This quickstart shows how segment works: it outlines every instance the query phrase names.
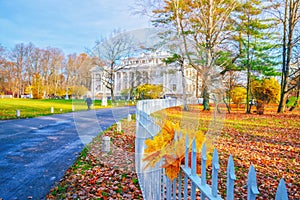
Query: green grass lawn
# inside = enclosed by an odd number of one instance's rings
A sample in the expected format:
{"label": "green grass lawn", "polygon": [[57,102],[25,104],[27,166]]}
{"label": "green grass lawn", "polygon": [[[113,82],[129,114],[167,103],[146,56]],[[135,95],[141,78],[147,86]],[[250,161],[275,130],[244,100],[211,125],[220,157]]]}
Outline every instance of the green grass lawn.
{"label": "green grass lawn", "polygon": [[[35,99],[0,99],[0,120],[9,119],[13,119],[17,118],[16,114],[16,110],[20,110],[20,118],[28,118],[47,115],[51,115],[51,107],[55,108],[54,109],[54,114],[58,114],[63,113],[72,112],[72,105],[75,111],[86,110],[87,108],[86,104],[84,100],[73,100],[51,99],[45,99],[41,100]],[[94,100],[93,103],[95,109],[103,108],[100,100]]]}
{"label": "green grass lawn", "polygon": [[[16,114],[16,110],[20,110],[20,118],[29,118],[54,114],[59,114],[63,113],[72,112],[72,106],[75,111],[87,110],[87,106],[84,100],[76,99],[78,100],[50,99],[0,99],[0,120],[11,119],[15,119],[17,118]],[[119,101],[114,102],[116,103],[111,103],[111,101],[108,101],[108,107],[131,106],[135,105],[135,102]],[[101,100],[93,100],[94,109],[105,108],[101,104]],[[51,113],[51,107],[55,108],[54,109],[54,113]]]}

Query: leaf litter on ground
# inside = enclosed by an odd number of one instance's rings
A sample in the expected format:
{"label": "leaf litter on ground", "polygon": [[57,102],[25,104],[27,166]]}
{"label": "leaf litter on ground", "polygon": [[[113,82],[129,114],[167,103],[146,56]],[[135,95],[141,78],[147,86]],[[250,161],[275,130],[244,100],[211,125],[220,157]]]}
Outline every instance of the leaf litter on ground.
{"label": "leaf litter on ground", "polygon": [[[64,176],[56,186],[52,188],[47,197],[48,200],[53,199],[121,199],[142,199],[142,194],[138,182],[137,176],[135,172],[134,154],[135,140],[135,121],[128,122],[124,121],[121,132],[116,131],[116,126],[114,125],[94,139],[92,143],[86,147],[81,153],[71,168],[67,170]],[[109,152],[102,152],[102,136],[109,136],[111,139],[111,147]]]}
{"label": "leaf litter on ground", "polygon": [[[224,198],[226,191],[226,167],[229,154],[233,155],[237,179],[235,182],[235,199],[247,199],[247,177],[249,168],[252,163],[255,167],[260,195],[256,199],[274,199],[280,178],[284,178],[288,191],[289,199],[300,199],[300,119],[299,114],[270,114],[262,115],[238,113],[233,114],[227,114],[221,132],[215,138],[216,142],[214,146],[218,149],[220,161],[219,192]],[[114,125],[102,135],[110,135],[113,146],[111,151],[107,153],[101,152],[101,140],[102,136],[97,137],[81,154],[71,168],[66,173],[58,185],[53,188],[47,196],[48,199],[142,199],[142,195],[138,183],[134,164],[135,121],[124,123],[123,132],[117,132]],[[207,126],[207,119],[212,116],[210,112],[203,112],[199,115],[195,115],[203,121],[203,126]],[[211,171],[211,165],[208,168],[208,184],[212,184],[209,179]],[[201,130],[207,131],[208,127],[201,127]],[[173,115],[171,118],[176,119]]]}

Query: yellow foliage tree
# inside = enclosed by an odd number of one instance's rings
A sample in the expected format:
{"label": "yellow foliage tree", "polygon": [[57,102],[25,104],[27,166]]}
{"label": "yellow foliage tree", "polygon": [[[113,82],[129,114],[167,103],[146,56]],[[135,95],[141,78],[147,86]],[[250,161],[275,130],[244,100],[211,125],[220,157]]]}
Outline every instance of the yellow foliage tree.
{"label": "yellow foliage tree", "polygon": [[231,92],[232,101],[236,104],[237,104],[237,105],[239,109],[239,104],[243,102],[244,100],[245,102],[246,96],[246,92],[247,94],[246,88],[240,87],[235,87]]}
{"label": "yellow foliage tree", "polygon": [[32,86],[31,87],[31,91],[34,99],[39,99],[43,98],[43,94],[44,88],[43,82],[41,76],[37,73],[36,73],[33,78]]}
{"label": "yellow foliage tree", "polygon": [[145,84],[137,87],[135,91],[135,95],[136,95],[138,99],[153,99],[161,97],[163,89],[162,85],[161,84],[159,85]]}
{"label": "yellow foliage tree", "polygon": [[267,79],[269,78],[265,78],[261,80],[253,80],[251,83],[251,90],[254,97],[256,98],[257,102],[257,108],[258,114],[263,114],[264,110],[264,105],[270,103],[278,103],[280,95],[280,86],[277,80],[273,78]]}

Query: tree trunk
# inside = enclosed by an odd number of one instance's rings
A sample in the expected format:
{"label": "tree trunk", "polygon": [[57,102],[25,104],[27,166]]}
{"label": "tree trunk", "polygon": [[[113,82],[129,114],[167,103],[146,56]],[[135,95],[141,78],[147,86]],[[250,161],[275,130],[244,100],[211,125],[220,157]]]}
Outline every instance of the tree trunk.
{"label": "tree trunk", "polygon": [[300,77],[298,77],[297,90],[296,100],[293,105],[289,110],[289,111],[293,111],[297,106],[299,101],[300,91]]}
{"label": "tree trunk", "polygon": [[[246,113],[249,114],[250,114],[251,111],[250,110],[249,99],[250,101],[250,83],[251,73],[250,69],[251,71],[250,58],[250,35],[251,34],[247,33],[247,61],[246,65],[247,69],[247,84],[246,101]],[[249,16],[248,17],[248,21],[250,21]]]}
{"label": "tree trunk", "polygon": [[199,98],[199,73],[197,70],[196,75],[196,98]]}
{"label": "tree trunk", "polygon": [[210,110],[209,99],[209,95],[207,86],[204,86],[203,91],[203,110]]}
{"label": "tree trunk", "polygon": [[256,108],[257,106],[257,114],[261,115],[264,114],[264,102],[260,101],[258,101],[257,104]]}
{"label": "tree trunk", "polygon": [[183,107],[184,111],[188,111],[187,101],[186,90],[186,84],[184,72],[184,62],[183,57],[182,57],[179,62],[180,62],[180,69],[182,77],[182,84],[183,100]]}
{"label": "tree trunk", "polygon": [[115,102],[114,91],[114,90],[112,86],[110,90],[111,94],[111,98],[113,104]]}
{"label": "tree trunk", "polygon": [[228,113],[230,114],[231,110],[230,104],[230,100],[229,103],[227,103],[225,98],[223,98],[223,102],[225,103]]}
{"label": "tree trunk", "polygon": [[283,35],[283,53],[282,58],[283,56],[282,67],[282,72],[281,89],[280,100],[279,105],[277,111],[279,113],[281,113],[285,111],[288,87],[289,76],[290,70],[290,64],[292,55],[293,45],[293,36],[295,25],[299,19],[296,15],[297,15],[298,8],[294,8],[293,1],[289,1],[290,4],[288,6],[288,0],[286,0],[285,3],[285,7],[283,25],[284,30]]}
{"label": "tree trunk", "polygon": [[282,50],[282,69],[281,80],[281,84],[280,101],[278,107],[277,112],[280,113],[284,112],[285,103],[284,101],[285,93],[286,71],[286,31],[287,33],[286,27],[287,3],[286,1],[285,14],[285,18],[283,22],[283,33]]}

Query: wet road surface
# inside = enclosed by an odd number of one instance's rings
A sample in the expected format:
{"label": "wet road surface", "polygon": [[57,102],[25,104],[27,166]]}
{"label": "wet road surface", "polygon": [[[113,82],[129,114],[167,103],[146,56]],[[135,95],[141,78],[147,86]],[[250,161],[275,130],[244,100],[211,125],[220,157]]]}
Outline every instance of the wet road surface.
{"label": "wet road surface", "polygon": [[0,121],[0,199],[6,200],[21,199],[45,199],[46,195],[56,182],[57,182],[63,177],[64,173],[73,163],[85,145],[89,143],[94,137],[117,121],[135,112],[135,107],[128,107],[124,108],[119,108],[85,111],[56,115],[26,119]]}

